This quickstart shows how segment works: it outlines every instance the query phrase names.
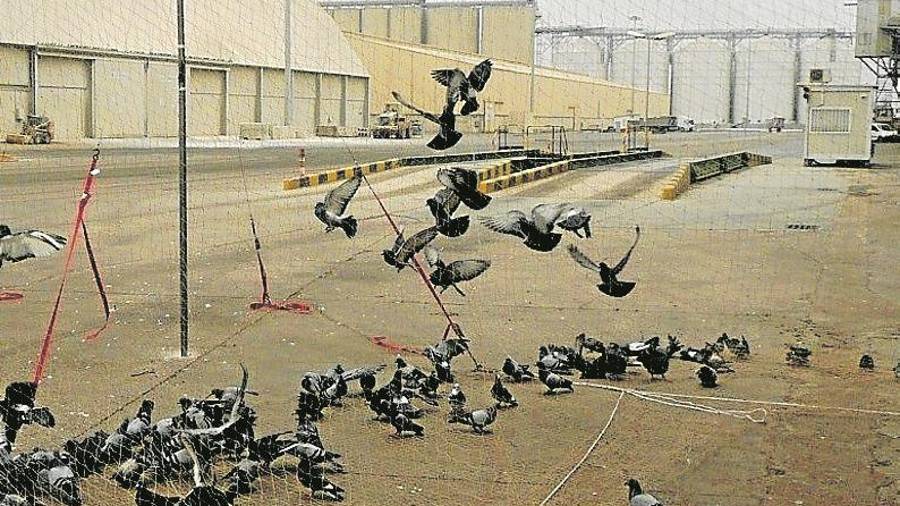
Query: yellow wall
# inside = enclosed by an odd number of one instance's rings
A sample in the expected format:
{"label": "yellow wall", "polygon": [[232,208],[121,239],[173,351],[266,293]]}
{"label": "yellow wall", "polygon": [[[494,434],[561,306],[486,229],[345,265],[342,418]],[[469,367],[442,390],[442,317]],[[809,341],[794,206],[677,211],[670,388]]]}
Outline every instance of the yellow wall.
{"label": "yellow wall", "polygon": [[397,7],[389,9],[390,15],[390,39],[402,42],[415,43],[420,43],[422,30],[422,9],[415,7]]}
{"label": "yellow wall", "polygon": [[535,15],[534,10],[511,6],[492,6],[483,8],[483,34],[484,32],[482,54],[521,63],[530,64],[533,60]]}
{"label": "yellow wall", "polygon": [[[370,73],[370,113],[376,116],[386,103],[393,102],[390,92],[396,90],[418,105],[428,110],[440,111],[445,99],[445,89],[432,80],[430,73],[431,69],[459,67],[466,70],[483,59],[479,55],[445,51],[419,45],[404,44],[359,34],[346,35]],[[631,88],[560,71],[537,68],[535,82],[535,118],[533,123],[542,125],[555,124],[571,128],[573,123],[573,106],[576,127],[606,124],[614,117],[624,115],[630,107]],[[458,128],[462,130],[481,129],[483,111],[490,108],[495,110],[497,126],[505,123],[523,125],[528,122],[530,101],[530,66],[495,59],[491,80],[486,89],[479,97],[484,109],[470,118],[460,118]],[[651,115],[664,115],[668,113],[668,95],[653,93],[650,97]],[[637,101],[642,111],[646,95],[642,90],[637,93]]]}
{"label": "yellow wall", "polygon": [[29,112],[29,88],[28,55],[27,51],[13,48],[0,47],[0,134],[18,132],[21,128],[21,124],[16,122],[16,119],[24,119]]}

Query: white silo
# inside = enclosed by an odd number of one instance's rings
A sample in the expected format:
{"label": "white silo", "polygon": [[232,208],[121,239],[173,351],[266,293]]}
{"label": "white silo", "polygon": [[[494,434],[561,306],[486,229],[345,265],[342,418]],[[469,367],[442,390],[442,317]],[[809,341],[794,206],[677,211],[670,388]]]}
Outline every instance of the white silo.
{"label": "white silo", "polygon": [[675,46],[672,95],[673,115],[687,116],[702,124],[719,124],[728,122],[729,110],[729,91],[730,53],[726,41],[698,39],[680,42]]}
{"label": "white silo", "polygon": [[[855,57],[854,45],[852,39],[839,39],[827,36],[822,38],[804,41],[801,47],[801,69],[800,80],[805,81],[809,79],[809,73],[812,68],[827,69],[831,75],[831,82],[835,84],[855,85],[860,84],[871,84],[873,80],[871,72]],[[806,101],[801,98],[799,102],[799,119],[800,123],[806,123],[808,107]]]}
{"label": "white silo", "polygon": [[[615,48],[613,55],[612,74],[611,81],[618,83],[635,87],[635,103],[637,107],[644,103],[642,92],[646,89],[648,49],[648,41],[644,39],[625,40]],[[668,92],[668,61],[666,41],[650,41],[650,92]],[[636,114],[642,114],[643,110],[636,110]]]}
{"label": "white silo", "polygon": [[795,52],[788,40],[765,38],[743,40],[737,44],[734,113],[734,123],[741,123],[748,119],[752,123],[762,123],[775,116],[791,119],[793,111],[793,103],[796,83],[795,74]]}
{"label": "white silo", "polygon": [[605,59],[601,47],[593,40],[589,38],[578,38],[569,40],[567,44],[557,44],[551,54],[550,66],[556,68],[597,78],[605,78]]}

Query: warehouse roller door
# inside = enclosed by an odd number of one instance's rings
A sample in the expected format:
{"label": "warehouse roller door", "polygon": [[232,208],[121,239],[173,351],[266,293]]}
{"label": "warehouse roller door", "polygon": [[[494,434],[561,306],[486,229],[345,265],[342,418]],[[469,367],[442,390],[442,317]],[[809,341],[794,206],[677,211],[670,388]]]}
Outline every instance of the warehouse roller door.
{"label": "warehouse roller door", "polygon": [[91,127],[91,61],[87,60],[49,56],[40,56],[38,60],[38,80],[37,113],[47,116],[54,122],[56,138],[60,140],[74,140],[92,136]]}
{"label": "warehouse roller door", "polygon": [[226,72],[221,70],[190,68],[190,102],[188,112],[188,134],[192,136],[212,136],[225,135],[226,115]]}

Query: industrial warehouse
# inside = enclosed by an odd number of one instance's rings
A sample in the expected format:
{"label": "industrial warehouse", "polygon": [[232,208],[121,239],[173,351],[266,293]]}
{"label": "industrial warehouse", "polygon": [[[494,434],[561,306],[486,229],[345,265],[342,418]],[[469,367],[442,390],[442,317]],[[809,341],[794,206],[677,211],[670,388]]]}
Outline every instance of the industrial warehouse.
{"label": "industrial warehouse", "polygon": [[900,381],[900,226],[900,0],[162,0],[0,1],[0,276],[0,506],[209,506],[345,504],[726,506],[899,503]]}

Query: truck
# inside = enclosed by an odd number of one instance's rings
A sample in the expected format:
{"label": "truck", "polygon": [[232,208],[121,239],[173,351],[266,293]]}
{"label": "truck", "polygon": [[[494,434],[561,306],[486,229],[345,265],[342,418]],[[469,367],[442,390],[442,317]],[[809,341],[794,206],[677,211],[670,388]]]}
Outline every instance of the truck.
{"label": "truck", "polygon": [[629,126],[633,129],[638,130],[643,130],[645,126],[655,133],[680,132],[692,132],[695,128],[695,124],[693,119],[683,116],[669,116],[651,117],[645,122],[643,117],[637,116],[622,116],[614,119],[610,130],[622,132]]}
{"label": "truck", "polygon": [[410,139],[412,130],[412,124],[407,117],[400,112],[399,103],[390,103],[385,106],[385,110],[377,118],[376,125],[371,128],[371,134],[373,138],[383,138]]}

